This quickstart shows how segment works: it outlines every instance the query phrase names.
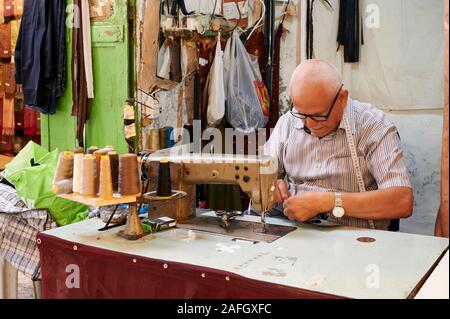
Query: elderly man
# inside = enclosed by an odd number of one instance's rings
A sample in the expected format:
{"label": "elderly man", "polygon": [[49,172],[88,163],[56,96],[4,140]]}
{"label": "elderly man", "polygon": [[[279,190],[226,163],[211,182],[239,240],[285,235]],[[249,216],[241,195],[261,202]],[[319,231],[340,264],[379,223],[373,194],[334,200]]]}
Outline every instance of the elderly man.
{"label": "elderly man", "polygon": [[277,157],[279,161],[280,179],[277,183],[276,197],[278,203],[283,203],[283,212],[289,219],[305,222],[325,213],[328,220],[344,225],[387,230],[392,219],[407,218],[413,213],[413,193],[404,161],[399,136],[393,123],[388,120],[382,111],[370,105],[350,99],[337,70],[329,63],[319,60],[308,60],[295,69],[291,82],[291,111],[281,117],[265,147],[266,153]]}

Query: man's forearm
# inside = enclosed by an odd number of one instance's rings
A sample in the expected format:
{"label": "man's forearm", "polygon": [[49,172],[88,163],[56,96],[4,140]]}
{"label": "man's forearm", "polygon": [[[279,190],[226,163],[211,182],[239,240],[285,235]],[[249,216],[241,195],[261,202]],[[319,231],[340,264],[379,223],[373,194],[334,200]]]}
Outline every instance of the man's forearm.
{"label": "man's forearm", "polygon": [[[386,189],[356,193],[343,193],[342,196],[343,206],[345,210],[346,216],[358,218],[375,220],[405,218],[411,216],[413,208],[413,194],[412,189],[405,187],[393,187]],[[335,197],[334,193],[325,193],[321,209],[324,212],[333,210],[334,206]]]}

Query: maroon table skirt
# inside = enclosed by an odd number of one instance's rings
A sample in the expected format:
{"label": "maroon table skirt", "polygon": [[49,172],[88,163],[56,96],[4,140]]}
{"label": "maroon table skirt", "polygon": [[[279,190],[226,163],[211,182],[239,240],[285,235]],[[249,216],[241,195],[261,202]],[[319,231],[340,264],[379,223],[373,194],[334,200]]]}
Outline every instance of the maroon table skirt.
{"label": "maroon table skirt", "polygon": [[42,279],[42,295],[44,299],[96,299],[100,298],[141,299],[260,299],[323,298],[337,298],[334,296],[250,279],[234,274],[219,270],[187,264],[142,257],[83,245],[41,233],[37,235],[40,254]]}

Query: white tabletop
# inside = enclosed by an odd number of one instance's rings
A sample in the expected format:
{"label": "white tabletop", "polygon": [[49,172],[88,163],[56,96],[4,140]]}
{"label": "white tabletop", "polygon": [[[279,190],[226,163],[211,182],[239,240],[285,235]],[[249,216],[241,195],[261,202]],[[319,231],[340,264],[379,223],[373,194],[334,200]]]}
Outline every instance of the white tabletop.
{"label": "white tabletop", "polygon": [[[350,298],[408,298],[425,275],[448,247],[448,239],[417,235],[345,227],[323,228],[302,224],[295,224],[283,219],[268,218],[269,223],[298,226],[298,229],[272,243],[260,242],[256,244],[232,241],[232,237],[218,235],[181,229],[173,229],[150,235],[136,241],[128,241],[116,235],[124,226],[102,232],[96,231],[105,225],[100,219],[92,219],[47,231],[44,233],[69,241],[90,246],[138,256],[213,268],[237,274],[251,279]],[[377,241],[370,243],[364,243],[356,240],[361,237],[371,237]],[[240,219],[254,221],[260,221],[258,217],[246,216]]]}
{"label": "white tabletop", "polygon": [[418,293],[415,297],[417,299],[449,299],[449,252],[447,251],[445,255],[439,263]]}

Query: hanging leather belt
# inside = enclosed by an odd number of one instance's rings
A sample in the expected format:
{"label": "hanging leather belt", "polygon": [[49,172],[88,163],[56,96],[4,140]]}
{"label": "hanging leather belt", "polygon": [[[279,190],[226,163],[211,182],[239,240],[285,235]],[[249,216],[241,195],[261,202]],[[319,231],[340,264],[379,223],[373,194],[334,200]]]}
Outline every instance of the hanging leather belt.
{"label": "hanging leather belt", "polygon": [[[91,105],[91,100],[88,99],[84,57],[83,40],[83,25],[80,20],[79,25],[75,25],[73,29],[72,40],[72,62],[71,66],[72,72],[72,90],[73,102],[72,115],[77,117],[77,125],[76,136],[79,146],[84,147],[84,127],[89,117]],[[81,8],[81,0],[74,0],[74,5],[79,8]]]}

